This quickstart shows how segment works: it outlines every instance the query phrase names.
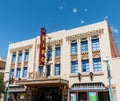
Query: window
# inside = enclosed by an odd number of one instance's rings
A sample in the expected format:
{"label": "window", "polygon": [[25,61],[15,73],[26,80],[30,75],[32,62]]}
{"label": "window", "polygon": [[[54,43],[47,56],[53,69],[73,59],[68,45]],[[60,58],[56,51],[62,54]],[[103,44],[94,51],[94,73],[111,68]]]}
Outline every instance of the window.
{"label": "window", "polygon": [[23,77],[27,77],[27,73],[28,67],[24,67],[23,70]]}
{"label": "window", "polygon": [[88,52],[88,41],[81,41],[81,52]]}
{"label": "window", "polygon": [[89,72],[89,60],[82,60],[82,72]]}
{"label": "window", "polygon": [[55,75],[60,75],[60,64],[55,64]]}
{"label": "window", "polygon": [[71,43],[71,54],[76,54],[77,52],[77,43]]}
{"label": "window", "polygon": [[47,59],[53,58],[52,57],[52,48],[49,48],[47,52]]}
{"label": "window", "polygon": [[25,51],[24,61],[28,61],[29,55],[29,51]]}
{"label": "window", "polygon": [[18,62],[22,62],[22,52],[19,52],[18,57]]}
{"label": "window", "polygon": [[46,75],[47,77],[50,76],[51,66],[49,65],[47,65]]}
{"label": "window", "polygon": [[101,64],[101,59],[99,58],[95,58],[97,59],[93,59],[93,67],[95,72],[100,71],[102,71]]}
{"label": "window", "polygon": [[43,72],[43,66],[39,66],[38,69],[39,72]]}
{"label": "window", "polygon": [[20,76],[21,68],[17,68],[16,73],[16,78],[20,78]]}
{"label": "window", "polygon": [[13,70],[12,68],[10,74],[11,72],[10,77],[11,78],[13,78],[14,74],[14,68]]}
{"label": "window", "polygon": [[12,56],[12,63],[15,63],[16,59],[16,53],[13,53]]}
{"label": "window", "polygon": [[78,61],[72,61],[71,64],[71,73],[78,73]]}
{"label": "window", "polygon": [[95,50],[99,50],[100,48],[99,42],[99,38],[95,38],[97,39],[92,39],[92,50],[94,51]]}
{"label": "window", "polygon": [[61,48],[59,47],[55,47],[55,57],[60,57],[61,53]]}

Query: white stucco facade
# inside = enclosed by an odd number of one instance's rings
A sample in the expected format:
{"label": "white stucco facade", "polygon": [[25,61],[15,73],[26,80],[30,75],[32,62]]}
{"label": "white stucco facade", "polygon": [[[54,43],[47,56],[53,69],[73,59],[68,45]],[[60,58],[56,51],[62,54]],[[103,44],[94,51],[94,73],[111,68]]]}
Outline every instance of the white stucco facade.
{"label": "white stucco facade", "polygon": [[[102,21],[97,23],[85,26],[72,29],[68,30],[63,30],[47,34],[51,39],[50,41],[52,49],[52,57],[49,63],[51,65],[50,74],[49,78],[56,78],[60,77],[62,79],[68,80],[69,82],[69,89],[71,89],[73,84],[76,83],[97,83],[102,82],[107,88],[108,83],[106,63],[103,62],[103,59],[107,56],[109,60],[110,67],[112,80],[112,84],[114,91],[115,89],[114,97],[115,101],[120,101],[120,88],[119,73],[120,57],[118,56],[113,57],[111,49],[112,49],[110,42],[109,31],[109,26],[107,22],[106,21]],[[15,80],[19,80],[16,77],[16,70],[17,68],[21,68],[20,76],[21,80],[29,80],[29,72],[34,72],[38,71],[39,63],[39,49],[40,39],[38,35],[37,37],[36,37],[32,39],[19,42],[10,44],[9,46],[7,59],[6,70],[6,71],[10,71],[10,68],[15,70],[14,71],[14,76]],[[93,64],[93,59],[97,59],[95,58],[100,58],[101,60],[101,71],[94,71]],[[92,51],[92,39],[96,39],[94,38],[98,38],[100,47],[99,50]],[[87,72],[83,72],[82,67],[82,60],[87,60],[85,59],[89,60],[89,71]],[[71,61],[78,61],[78,71],[75,73],[71,73]],[[87,40],[88,44],[88,51],[86,52],[81,52],[81,41],[85,41],[83,40]],[[75,54],[71,54],[71,43],[77,42],[77,53]],[[55,58],[55,48],[56,46],[60,46],[61,50],[61,54],[59,58]],[[60,75],[55,76],[55,64],[60,64]],[[22,76],[23,71],[23,67],[28,67],[27,72],[27,77],[23,78]],[[29,56],[28,61],[24,62],[25,51],[29,51]],[[19,52],[22,52],[22,61],[18,63],[18,56]],[[12,54],[14,53],[16,54],[16,58],[14,63],[12,63]],[[90,72],[93,73],[93,80],[90,79]],[[79,81],[78,77],[78,73],[79,73],[83,76],[81,76],[81,80]],[[46,64],[43,69],[43,72],[46,72]],[[47,44],[49,41],[47,37],[47,39]],[[15,84],[16,83],[12,84],[15,85]]]}

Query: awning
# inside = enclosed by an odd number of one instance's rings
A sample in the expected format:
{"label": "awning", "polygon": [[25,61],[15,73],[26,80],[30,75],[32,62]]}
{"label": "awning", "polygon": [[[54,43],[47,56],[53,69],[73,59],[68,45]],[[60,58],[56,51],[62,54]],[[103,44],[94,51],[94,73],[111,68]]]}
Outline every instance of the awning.
{"label": "awning", "polygon": [[9,92],[25,92],[26,91],[26,87],[22,85],[23,86],[19,85],[13,85],[15,86],[10,86],[9,88]]}
{"label": "awning", "polygon": [[34,80],[20,80],[16,82],[16,84],[30,86],[44,86],[42,87],[49,86],[54,86],[67,85],[68,84],[68,80],[66,80],[59,78],[44,78],[46,79]]}

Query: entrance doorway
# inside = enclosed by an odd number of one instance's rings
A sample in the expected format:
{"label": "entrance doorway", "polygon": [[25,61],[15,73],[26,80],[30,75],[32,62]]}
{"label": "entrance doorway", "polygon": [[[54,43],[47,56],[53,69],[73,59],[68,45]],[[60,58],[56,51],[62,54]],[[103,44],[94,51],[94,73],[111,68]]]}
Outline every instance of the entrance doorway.
{"label": "entrance doorway", "polygon": [[40,87],[40,89],[39,87],[34,95],[34,100],[32,101],[62,101],[62,91],[58,88],[60,87]]}
{"label": "entrance doorway", "polygon": [[78,92],[78,101],[87,101],[87,92]]}
{"label": "entrance doorway", "polygon": [[110,101],[109,96],[109,92],[98,92],[98,101]]}

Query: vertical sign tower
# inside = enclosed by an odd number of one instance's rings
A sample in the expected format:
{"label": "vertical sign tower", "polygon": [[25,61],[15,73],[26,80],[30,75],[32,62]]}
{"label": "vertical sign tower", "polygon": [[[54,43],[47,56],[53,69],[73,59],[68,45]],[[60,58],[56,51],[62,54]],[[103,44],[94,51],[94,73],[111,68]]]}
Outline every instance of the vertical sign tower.
{"label": "vertical sign tower", "polygon": [[42,65],[42,67],[45,63],[45,55],[46,41],[46,29],[45,28],[41,28],[40,33],[41,33],[40,38],[40,46],[39,59],[39,65]]}

